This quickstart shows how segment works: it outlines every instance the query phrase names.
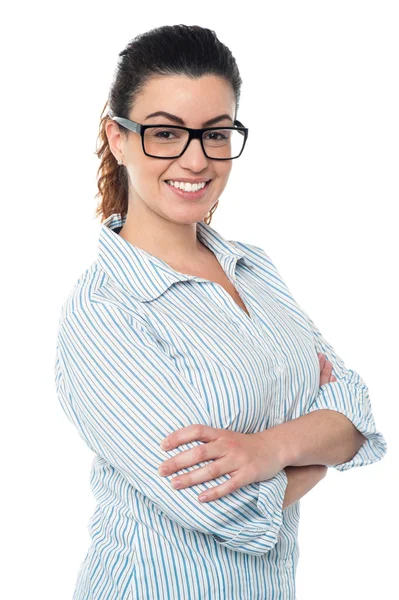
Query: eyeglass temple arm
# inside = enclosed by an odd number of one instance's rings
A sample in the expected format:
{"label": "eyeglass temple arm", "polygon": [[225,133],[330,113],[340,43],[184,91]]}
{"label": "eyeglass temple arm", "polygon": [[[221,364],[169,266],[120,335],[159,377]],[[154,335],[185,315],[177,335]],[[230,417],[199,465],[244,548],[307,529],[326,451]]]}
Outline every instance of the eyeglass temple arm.
{"label": "eyeglass temple arm", "polygon": [[[140,125],[138,124],[134,124],[131,120],[120,117],[111,117],[113,121],[114,120],[122,125],[127,128],[138,133],[140,133]],[[244,127],[244,126],[240,121],[236,120],[235,120],[234,124],[240,127]]]}
{"label": "eyeglass temple arm", "polygon": [[127,119],[120,117],[111,117],[113,121],[114,120],[123,126],[130,130],[135,132],[140,133],[140,125],[133,122],[128,119]]}

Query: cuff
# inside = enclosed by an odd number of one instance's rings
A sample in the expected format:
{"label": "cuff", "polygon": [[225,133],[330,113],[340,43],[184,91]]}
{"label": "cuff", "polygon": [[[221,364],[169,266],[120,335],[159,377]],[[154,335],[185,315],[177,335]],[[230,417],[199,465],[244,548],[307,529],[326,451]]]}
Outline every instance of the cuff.
{"label": "cuff", "polygon": [[241,529],[237,533],[232,539],[225,540],[215,535],[212,536],[218,543],[232,550],[257,555],[265,554],[273,548],[277,542],[283,520],[283,509],[282,507],[288,482],[288,477],[283,469],[272,478],[258,483],[259,489],[259,493],[257,503],[257,508],[260,516],[252,520]]}
{"label": "cuff", "polygon": [[259,495],[257,505],[259,512],[265,515],[275,527],[281,528],[283,517],[283,503],[288,482],[288,478],[284,468],[273,477],[273,478],[259,483]]}
{"label": "cuff", "polygon": [[324,384],[319,388],[319,392],[317,397],[305,414],[322,409],[334,410],[346,416],[353,424],[366,438],[363,444],[351,460],[340,464],[328,465],[340,471],[344,471],[354,467],[364,466],[375,463],[382,459],[387,451],[387,445],[386,441],[381,433],[377,431],[373,415],[371,409],[370,401],[367,389],[361,389],[353,384],[341,381],[337,381]]}

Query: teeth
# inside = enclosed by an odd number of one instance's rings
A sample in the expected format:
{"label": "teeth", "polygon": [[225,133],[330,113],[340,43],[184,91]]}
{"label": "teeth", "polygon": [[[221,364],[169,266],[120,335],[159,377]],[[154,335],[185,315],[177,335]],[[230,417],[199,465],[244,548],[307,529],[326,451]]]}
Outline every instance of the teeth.
{"label": "teeth", "polygon": [[186,182],[187,183],[177,181],[167,180],[167,184],[174,186],[174,187],[185,191],[194,192],[205,187],[206,183],[207,182],[202,182],[193,184]]}

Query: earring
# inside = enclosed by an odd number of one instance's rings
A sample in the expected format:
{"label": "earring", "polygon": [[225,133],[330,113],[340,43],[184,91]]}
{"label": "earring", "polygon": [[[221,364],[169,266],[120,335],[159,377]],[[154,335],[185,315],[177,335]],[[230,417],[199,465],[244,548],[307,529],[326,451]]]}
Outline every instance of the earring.
{"label": "earring", "polygon": [[121,159],[117,159],[118,165],[122,165],[123,164]]}

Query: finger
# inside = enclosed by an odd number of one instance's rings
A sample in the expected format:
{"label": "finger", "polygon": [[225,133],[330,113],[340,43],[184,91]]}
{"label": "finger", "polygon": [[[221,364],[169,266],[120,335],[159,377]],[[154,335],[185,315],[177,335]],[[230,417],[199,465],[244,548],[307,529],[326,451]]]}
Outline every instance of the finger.
{"label": "finger", "polygon": [[321,369],[325,368],[327,366],[333,366],[332,364],[323,353],[317,353],[319,360],[319,364]]}
{"label": "finger", "polygon": [[193,466],[210,459],[219,457],[215,455],[215,448],[211,443],[200,445],[188,450],[180,452],[175,456],[165,461],[158,466],[158,471],[161,476],[169,475],[188,467]]}
{"label": "finger", "polygon": [[326,361],[326,358],[324,354],[322,354],[318,353],[319,363],[320,372],[322,372],[323,369]]}
{"label": "finger", "polygon": [[224,459],[213,460],[212,463],[203,467],[195,469],[188,473],[173,478],[169,484],[176,489],[181,489],[193,486],[199,484],[211,481],[223,475],[231,473],[231,464],[230,467]]}
{"label": "finger", "polygon": [[236,475],[231,477],[228,481],[221,484],[208,489],[204,492],[199,495],[198,500],[202,502],[206,502],[213,501],[227,495],[248,484],[244,482],[240,482],[240,478]]}
{"label": "finger", "polygon": [[206,442],[215,439],[215,433],[218,429],[202,424],[194,424],[183,428],[182,428],[172,433],[162,440],[160,444],[161,449],[168,450],[175,448],[185,443],[196,441],[201,441]]}
{"label": "finger", "polygon": [[320,374],[320,385],[330,382],[330,378],[332,374],[332,370],[333,366],[331,362],[327,360],[326,360]]}

